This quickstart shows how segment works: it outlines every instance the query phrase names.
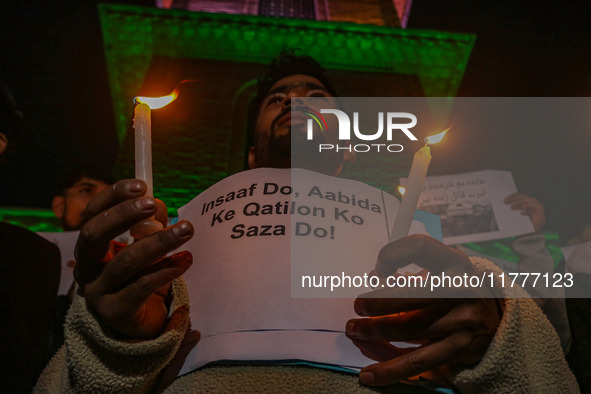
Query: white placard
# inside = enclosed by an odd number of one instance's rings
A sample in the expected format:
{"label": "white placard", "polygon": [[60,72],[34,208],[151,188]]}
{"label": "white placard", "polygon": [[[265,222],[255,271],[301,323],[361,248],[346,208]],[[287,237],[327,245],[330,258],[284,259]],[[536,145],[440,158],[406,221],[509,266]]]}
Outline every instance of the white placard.
{"label": "white placard", "polygon": [[58,295],[67,295],[74,283],[74,279],[73,272],[75,260],[74,257],[74,249],[79,235],[79,231],[68,231],[66,232],[38,232],[40,236],[57,245],[60,250],[61,258],[61,270],[60,281],[58,291]]}
{"label": "white placard", "polygon": [[[397,199],[377,189],[361,183],[296,169],[257,169],[240,173],[224,179],[201,194],[179,210],[179,220],[189,220],[195,228],[195,236],[179,250],[190,250],[194,257],[194,264],[184,276],[190,294],[192,327],[201,333],[201,340],[186,361],[184,371],[195,369],[209,362],[223,359],[244,360],[272,360],[296,358],[314,362],[361,367],[370,363],[343,335],[347,319],[357,317],[353,309],[353,297],[372,289],[354,289],[350,298],[292,298],[292,278],[291,258],[305,258],[321,265],[326,259],[342,262],[342,269],[368,273],[374,268],[378,251],[387,243],[399,203]],[[256,347],[243,341],[256,337]],[[333,339],[326,341],[327,334]],[[419,225],[413,228],[425,229]]]}
{"label": "white placard", "polygon": [[[444,242],[450,245],[504,238],[526,234],[535,232],[528,217],[521,215],[520,211],[512,211],[509,205],[504,203],[504,199],[517,191],[511,172],[507,171],[486,170],[477,172],[427,177],[418,204],[419,209],[439,215],[441,218]],[[403,177],[400,181],[403,187],[407,181]]]}

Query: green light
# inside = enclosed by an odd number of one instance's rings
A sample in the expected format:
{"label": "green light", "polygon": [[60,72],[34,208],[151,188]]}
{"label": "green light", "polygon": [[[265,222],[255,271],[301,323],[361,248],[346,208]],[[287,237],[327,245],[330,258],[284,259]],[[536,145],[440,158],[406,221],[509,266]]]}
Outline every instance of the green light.
{"label": "green light", "polygon": [[[516,238],[516,237],[503,238],[505,239],[489,241],[484,241],[476,243],[471,243],[463,244],[463,246],[480,253],[490,256],[499,258],[516,263],[518,263],[520,258],[518,254],[511,247]],[[563,258],[562,252],[559,245],[559,236],[555,233],[543,233],[546,240],[546,247],[553,259],[555,268],[560,263]]]}
{"label": "green light", "polygon": [[[381,26],[297,19],[259,17],[250,15],[220,14],[119,5],[101,4],[99,9],[118,138],[121,144],[117,171],[120,178],[133,176],[133,147],[124,144],[133,113],[132,98],[140,93],[150,69],[152,60],[173,59],[226,62],[254,65],[266,65],[286,46],[299,49],[313,57],[329,70],[417,76],[426,95],[439,97],[455,95],[464,72],[475,39],[474,35],[420,30],[412,30]],[[199,130],[200,136],[183,132],[181,124],[170,125],[165,135],[162,130],[153,133],[154,162],[154,194],[163,200],[172,212],[214,183],[243,168],[246,136],[236,134],[229,116],[214,124],[210,123]],[[245,91],[251,92],[254,75],[243,80]],[[228,103],[233,103],[237,96],[229,98]],[[159,79],[150,74],[151,81]]]}
{"label": "green light", "polygon": [[101,4],[99,7],[106,55],[119,139],[124,138],[132,107],[131,98],[139,90],[153,56],[167,56],[175,58],[195,58],[238,61],[266,64],[285,46],[303,49],[329,69],[376,72],[393,72],[419,75],[427,96],[453,96],[456,92],[475,40],[475,35],[419,30],[413,30],[361,24],[294,19],[259,17],[248,15],[216,14],[119,5]]}
{"label": "green light", "polygon": [[51,210],[38,209],[32,208],[4,208],[0,207],[0,221],[23,227],[35,232],[61,232],[62,230],[61,223]]}

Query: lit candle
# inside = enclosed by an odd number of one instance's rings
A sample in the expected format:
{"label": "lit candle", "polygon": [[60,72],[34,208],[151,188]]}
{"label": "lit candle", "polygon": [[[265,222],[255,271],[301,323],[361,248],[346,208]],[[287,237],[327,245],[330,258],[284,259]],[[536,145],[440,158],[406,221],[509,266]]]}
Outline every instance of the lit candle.
{"label": "lit candle", "polygon": [[412,222],[418,201],[419,196],[422,190],[431,158],[430,149],[427,144],[415,153],[404,194],[402,196],[400,207],[395,222],[395,224],[390,236],[390,241],[392,242],[407,236]]}
{"label": "lit candle", "polygon": [[415,153],[406,186],[402,194],[402,198],[400,206],[390,238],[390,243],[408,235],[410,228],[416,209],[419,197],[423,187],[429,165],[431,160],[431,156],[429,144],[434,144],[441,141],[449,129],[433,136],[427,137],[425,145]]}
{"label": "lit candle", "polygon": [[153,192],[152,161],[151,138],[151,110],[148,104],[140,103],[135,107],[134,116],[135,144],[135,177],[144,181],[147,185],[147,195],[152,196]]}
{"label": "lit candle", "polygon": [[[137,97],[134,100],[137,104],[135,108],[134,115],[135,145],[135,177],[144,181],[147,185],[146,195],[153,196],[152,160],[151,137],[151,109],[158,109],[168,104],[176,99],[177,95],[176,90],[169,95],[157,98]],[[163,225],[152,217],[131,227],[131,234],[135,239],[140,239],[162,230]]]}

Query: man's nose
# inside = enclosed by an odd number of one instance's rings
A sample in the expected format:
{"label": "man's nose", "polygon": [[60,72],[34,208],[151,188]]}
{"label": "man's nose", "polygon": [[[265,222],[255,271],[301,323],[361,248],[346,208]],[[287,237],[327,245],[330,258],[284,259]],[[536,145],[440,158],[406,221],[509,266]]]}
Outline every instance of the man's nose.
{"label": "man's nose", "polygon": [[291,100],[293,96],[292,96],[288,94],[283,100],[281,104],[282,104],[283,109],[288,108],[291,106]]}
{"label": "man's nose", "polygon": [[306,97],[307,91],[305,90],[300,87],[292,89],[286,94],[286,95],[283,100],[281,105],[285,108],[287,108],[291,106],[293,98],[297,98]]}

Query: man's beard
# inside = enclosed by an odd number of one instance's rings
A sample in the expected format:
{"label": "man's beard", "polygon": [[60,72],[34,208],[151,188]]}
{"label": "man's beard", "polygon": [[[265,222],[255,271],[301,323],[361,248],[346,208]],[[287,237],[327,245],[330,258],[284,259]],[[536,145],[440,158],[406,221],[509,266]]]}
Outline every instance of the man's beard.
{"label": "man's beard", "polygon": [[255,147],[256,151],[257,164],[262,167],[283,168],[291,168],[291,136],[289,132],[288,134],[274,137],[270,136],[262,141],[258,140]]}
{"label": "man's beard", "polygon": [[317,135],[313,141],[307,140],[307,136],[306,132],[300,124],[290,129],[289,133],[278,136],[271,136],[262,140],[258,140],[255,146],[255,150],[257,159],[257,165],[261,167],[286,168],[303,168],[327,174],[337,174],[340,169],[343,162],[343,152],[337,152],[332,150],[328,152],[319,152],[319,144],[325,142],[323,137],[320,141]]}

